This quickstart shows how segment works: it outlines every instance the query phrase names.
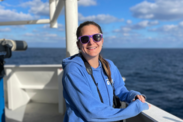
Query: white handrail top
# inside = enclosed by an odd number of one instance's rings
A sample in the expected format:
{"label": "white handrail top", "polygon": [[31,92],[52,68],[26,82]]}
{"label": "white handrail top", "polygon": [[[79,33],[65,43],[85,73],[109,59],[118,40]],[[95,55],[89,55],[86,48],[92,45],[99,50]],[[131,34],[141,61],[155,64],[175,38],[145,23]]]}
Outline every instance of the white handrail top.
{"label": "white handrail top", "polygon": [[147,117],[150,118],[156,122],[156,121],[159,122],[183,122],[183,120],[180,118],[176,117],[176,116],[165,111],[149,103],[147,103],[151,105],[151,108],[148,110],[143,111],[142,114]]}
{"label": "white handrail top", "polygon": [[43,64],[38,64],[36,65],[6,65],[3,67],[8,68],[13,68],[18,67],[27,68],[25,67],[30,68],[39,68],[37,67],[42,68],[43,68],[46,67],[44,68],[51,67],[49,68],[54,67],[62,68],[62,65],[60,64],[49,64],[41,65]]}

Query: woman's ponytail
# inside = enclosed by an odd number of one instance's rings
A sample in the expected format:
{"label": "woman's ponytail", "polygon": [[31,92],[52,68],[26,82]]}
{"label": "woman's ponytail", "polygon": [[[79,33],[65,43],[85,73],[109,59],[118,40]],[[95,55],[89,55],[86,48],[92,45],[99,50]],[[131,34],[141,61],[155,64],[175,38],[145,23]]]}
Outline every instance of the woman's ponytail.
{"label": "woman's ponytail", "polygon": [[111,73],[109,63],[100,55],[99,54],[99,59],[101,62],[106,74],[107,75],[110,82],[112,83]]}

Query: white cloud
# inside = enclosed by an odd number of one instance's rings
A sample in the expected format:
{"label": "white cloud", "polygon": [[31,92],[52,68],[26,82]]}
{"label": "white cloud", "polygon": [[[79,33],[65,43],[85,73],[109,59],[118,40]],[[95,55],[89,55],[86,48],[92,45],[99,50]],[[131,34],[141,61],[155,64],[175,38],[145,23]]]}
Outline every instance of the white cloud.
{"label": "white cloud", "polygon": [[131,26],[132,29],[141,29],[145,28],[149,26],[157,25],[158,23],[158,21],[151,21],[146,20],[142,21],[136,24]]}
{"label": "white cloud", "polygon": [[50,3],[46,2],[45,3],[40,0],[32,0],[34,1],[29,1],[21,4],[20,6],[23,7],[30,7],[30,8],[29,12],[37,15],[49,16],[49,4]]}
{"label": "white cloud", "polygon": [[126,22],[127,24],[131,24],[133,22],[131,20],[127,20]]}
{"label": "white cloud", "polygon": [[182,27],[183,27],[183,21],[178,24]]}
{"label": "white cloud", "polygon": [[46,24],[42,27],[45,29],[50,28],[50,24]]}
{"label": "white cloud", "polygon": [[149,22],[149,24],[150,26],[159,24],[159,22],[157,21],[153,21]]}
{"label": "white cloud", "polygon": [[120,29],[116,29],[114,30],[112,31],[114,32],[120,32]]}
{"label": "white cloud", "polygon": [[119,29],[116,29],[112,31],[114,32],[120,32],[125,33],[129,32],[133,30],[142,29],[144,29],[151,26],[156,25],[160,22],[156,21],[151,21],[145,20],[143,21],[142,21],[138,23],[131,25],[133,24],[129,24],[125,26],[123,26]]}
{"label": "white cloud", "polygon": [[9,28],[3,28],[1,29],[0,27],[0,32],[8,32],[12,30]]}
{"label": "white cloud", "polygon": [[102,14],[89,16],[85,17],[81,14],[78,14],[79,18],[78,16],[80,22],[81,21],[94,21],[100,23],[108,23],[117,22],[121,22],[125,20],[123,19],[119,19],[113,16],[106,14],[108,15]]}
{"label": "white cloud", "polygon": [[12,5],[5,2],[2,2],[3,7],[4,6],[11,7],[17,7],[14,5]]}
{"label": "white cloud", "polygon": [[28,36],[34,36],[34,34],[32,33],[26,33],[23,35]]}
{"label": "white cloud", "polygon": [[108,47],[114,47],[112,46],[117,47],[125,47],[126,45],[127,43],[127,45],[132,44],[131,46],[136,43],[140,43],[143,39],[144,41],[143,37],[144,38],[142,35],[138,35],[140,34],[133,32],[135,33],[127,33],[123,32],[125,33],[121,33],[118,35],[112,36],[108,36],[104,37],[104,41],[107,43],[104,43],[104,46],[105,48],[107,44],[111,46]]}
{"label": "white cloud", "polygon": [[142,2],[130,8],[131,11],[134,17],[146,19],[164,20],[175,20],[182,19],[183,17],[183,0],[155,0],[155,2],[153,3],[145,1]]}
{"label": "white cloud", "polygon": [[152,31],[158,33],[160,37],[166,38],[170,41],[177,41],[175,42],[183,41],[183,32],[182,34],[183,30],[182,26],[181,24],[175,25],[171,24],[173,25],[165,25],[161,27],[157,28],[150,29],[150,31]]}
{"label": "white cloud", "polygon": [[[116,38],[113,40],[109,38],[109,40],[106,36],[106,40],[108,41],[108,43],[116,41],[115,45],[112,46],[117,46],[115,47],[122,45],[128,47],[133,47],[134,44],[134,47],[147,47],[145,48],[152,47],[156,47],[162,48],[162,47],[166,48],[173,47],[182,47],[183,45],[183,21],[177,24],[172,24],[161,26],[162,27],[157,26],[156,28],[150,29],[149,28],[154,25],[158,24],[158,21],[143,21],[133,25],[129,25],[123,26],[119,29],[114,30],[113,32],[118,32],[115,34],[117,38]],[[146,31],[144,34],[145,29],[143,32],[137,30],[138,29],[143,29],[147,28],[147,26],[150,31],[146,33]]]}
{"label": "white cloud", "polygon": [[130,27],[122,27],[122,31],[124,32],[128,32],[132,30],[131,29]]}
{"label": "white cloud", "polygon": [[164,25],[162,29],[165,31],[169,31],[172,30],[177,29],[177,26],[175,25],[165,25],[165,27]]}
{"label": "white cloud", "polygon": [[129,33],[123,33],[123,36],[129,36]]}
{"label": "white cloud", "polygon": [[182,40],[183,42],[182,36],[183,38],[183,34],[179,34],[179,37],[178,37],[174,35],[168,36],[169,35],[164,35],[162,34],[164,33],[160,34],[164,36],[147,36],[143,34],[141,34],[134,32],[136,33],[123,33],[119,34],[113,38],[109,36],[104,38],[105,44],[104,42],[104,47],[108,47],[110,48],[115,47],[119,47],[119,48],[123,47],[132,48],[169,48],[182,47],[183,45]]}
{"label": "white cloud", "polygon": [[65,40],[65,37],[61,37],[58,35],[54,33],[44,32],[39,32],[35,33],[26,33],[21,36],[22,38],[28,42],[50,42],[50,40],[53,40],[51,42],[56,42]]}
{"label": "white cloud", "polygon": [[162,32],[175,31],[176,31],[180,29],[180,27],[176,25],[164,25],[164,26],[157,28],[150,29],[150,31],[154,31],[155,33],[155,31]]}
{"label": "white cloud", "polygon": [[78,3],[79,6],[93,6],[97,5],[96,1],[94,0],[79,0]]}
{"label": "white cloud", "polygon": [[137,29],[146,28],[148,26],[149,22],[150,21],[144,20],[146,21],[142,21],[138,23],[137,24],[132,26],[133,29]]}
{"label": "white cloud", "polygon": [[[58,24],[58,26],[57,30],[62,31],[64,31],[65,30],[64,25],[60,24]],[[45,29],[50,29],[50,24],[47,24],[42,27]],[[55,29],[55,28],[54,27],[54,29]]]}
{"label": "white cloud", "polygon": [[65,26],[61,24],[58,24],[58,30],[60,31],[64,31],[65,30]]}
{"label": "white cloud", "polygon": [[0,21],[10,21],[25,20],[30,20],[34,18],[32,15],[23,13],[22,12],[18,12],[14,10],[10,10],[6,9],[0,5]]}
{"label": "white cloud", "polygon": [[125,33],[131,31],[131,28],[129,27],[121,27],[120,29],[116,29],[112,32],[124,32]]}
{"label": "white cloud", "polygon": [[23,29],[26,29],[26,26],[24,25],[14,25],[10,26],[14,29],[17,28],[21,29],[19,28]]}
{"label": "white cloud", "polygon": [[47,34],[46,37],[57,37],[57,34]]}

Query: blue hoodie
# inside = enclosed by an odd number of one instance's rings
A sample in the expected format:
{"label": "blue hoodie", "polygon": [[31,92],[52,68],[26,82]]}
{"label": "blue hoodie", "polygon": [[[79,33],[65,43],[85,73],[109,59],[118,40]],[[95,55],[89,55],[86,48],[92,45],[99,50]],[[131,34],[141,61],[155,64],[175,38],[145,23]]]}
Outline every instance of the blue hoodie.
{"label": "blue hoodie", "polygon": [[98,64],[100,64],[98,68],[92,68],[93,72],[93,75],[97,83],[104,103],[101,102],[96,86],[93,81],[91,76],[90,76],[86,70],[83,60],[82,60],[80,55],[77,55],[70,57],[63,60],[62,65],[64,70],[62,82],[63,84],[63,94],[65,99],[66,105],[66,111],[64,119],[64,122],[84,122],[88,121],[95,122],[104,121],[102,122],[110,121],[114,121],[126,119],[135,116],[140,113],[140,112],[149,108],[147,103],[143,103],[139,100],[138,99],[134,101],[132,100],[134,99],[136,95],[140,95],[140,93],[132,90],[133,91],[128,91],[125,86],[125,84],[120,73],[117,68],[113,63],[112,61],[106,59],[110,65],[111,75],[113,83],[115,89],[115,93],[120,99],[122,101],[129,103],[128,107],[124,109],[113,108],[113,89],[108,80],[108,78],[103,71],[101,63]]}

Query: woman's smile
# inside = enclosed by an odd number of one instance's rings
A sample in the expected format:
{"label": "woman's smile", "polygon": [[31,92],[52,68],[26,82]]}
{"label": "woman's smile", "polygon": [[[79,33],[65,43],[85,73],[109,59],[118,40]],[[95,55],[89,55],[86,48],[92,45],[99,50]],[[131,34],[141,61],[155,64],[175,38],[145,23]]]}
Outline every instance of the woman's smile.
{"label": "woman's smile", "polygon": [[87,47],[88,50],[92,50],[91,51],[96,49],[98,47]]}

